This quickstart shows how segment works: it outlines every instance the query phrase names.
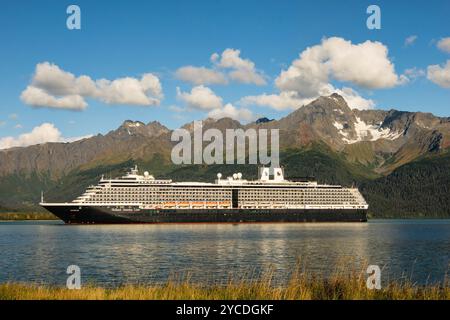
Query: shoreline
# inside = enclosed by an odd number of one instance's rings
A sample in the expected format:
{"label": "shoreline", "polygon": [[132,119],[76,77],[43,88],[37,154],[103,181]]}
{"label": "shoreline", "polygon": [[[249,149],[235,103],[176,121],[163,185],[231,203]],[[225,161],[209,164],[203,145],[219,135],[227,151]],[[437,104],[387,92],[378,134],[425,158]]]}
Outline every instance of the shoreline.
{"label": "shoreline", "polygon": [[51,221],[56,220],[61,220],[52,214],[44,212],[0,212],[0,221],[24,221],[45,220]]}

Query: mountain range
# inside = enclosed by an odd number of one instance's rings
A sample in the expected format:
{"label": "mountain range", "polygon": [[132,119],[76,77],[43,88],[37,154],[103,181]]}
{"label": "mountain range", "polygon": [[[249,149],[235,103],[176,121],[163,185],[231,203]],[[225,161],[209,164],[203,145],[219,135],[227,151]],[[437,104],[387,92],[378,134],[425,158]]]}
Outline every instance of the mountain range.
{"label": "mountain range", "polygon": [[[215,128],[220,130],[241,128],[280,129],[280,157],[287,176],[315,176],[319,182],[358,186],[369,203],[370,217],[450,217],[450,198],[449,193],[450,169],[450,118],[438,117],[428,113],[391,110],[359,110],[349,108],[343,97],[336,93],[325,97],[321,97],[278,120],[270,120],[266,118],[244,125],[235,120],[224,118],[218,120],[206,119],[203,124],[204,129]],[[102,174],[114,176],[121,174],[131,166],[137,164],[157,177],[169,177],[174,180],[190,180],[211,181],[219,171],[227,175],[239,170],[249,178],[257,178],[257,169],[255,165],[174,165],[170,159],[171,150],[175,143],[170,140],[172,130],[155,121],[147,123],[127,120],[119,128],[108,133],[69,143],[51,143],[0,150],[0,210],[7,211],[39,210],[38,205],[41,190],[45,190],[46,200],[69,201],[84,191],[88,185],[95,184]],[[193,122],[182,127],[192,131]]]}

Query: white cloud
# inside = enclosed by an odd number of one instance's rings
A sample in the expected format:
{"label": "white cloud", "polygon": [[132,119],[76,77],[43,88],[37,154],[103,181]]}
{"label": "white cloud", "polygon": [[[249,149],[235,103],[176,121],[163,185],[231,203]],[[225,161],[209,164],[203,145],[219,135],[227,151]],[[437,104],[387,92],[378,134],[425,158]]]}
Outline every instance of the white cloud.
{"label": "white cloud", "polygon": [[17,124],[13,127],[16,129],[20,129],[24,127],[20,124]]}
{"label": "white cloud", "polygon": [[427,78],[436,84],[444,88],[450,88],[450,60],[447,60],[446,64],[441,67],[442,66],[436,65],[432,65],[428,66],[427,71]]}
{"label": "white cloud", "polygon": [[269,95],[265,94],[254,96],[248,96],[241,99],[239,103],[245,106],[252,105],[267,106],[279,111],[290,109],[296,109],[310,103],[320,96],[328,96],[334,93],[340,94],[346,101],[349,107],[353,109],[373,109],[375,105],[374,100],[362,98],[354,89],[347,87],[343,87],[341,90],[336,88],[329,83],[321,88],[317,94],[311,97],[305,98],[299,98],[295,91],[283,91],[278,94],[271,94]]}
{"label": "white cloud", "polygon": [[59,97],[59,98],[49,94],[42,89],[33,86],[29,86],[21,93],[21,100],[26,104],[38,107],[45,106],[45,107],[67,109],[78,110],[82,110],[86,108],[87,104],[81,95],[70,95]]}
{"label": "white cloud", "polygon": [[210,58],[213,65],[211,68],[190,66],[190,65],[181,67],[174,73],[177,79],[197,85],[228,84],[229,80],[247,84],[264,85],[266,84],[266,77],[263,72],[256,69],[255,63],[248,59],[244,59],[240,57],[240,50],[230,48],[226,48],[221,54],[213,53]]}
{"label": "white cloud", "polygon": [[96,95],[100,100],[109,104],[119,104],[142,105],[142,106],[149,105],[159,105],[160,101],[163,97],[162,92],[162,88],[159,80],[154,74],[144,74],[139,81],[138,79],[128,77],[124,78],[120,78],[112,81],[104,79],[97,80],[97,86],[98,90]]}
{"label": "white cloud", "polygon": [[175,76],[179,79],[183,81],[191,83],[195,85],[223,84],[227,84],[228,81],[223,73],[216,70],[210,69],[203,67],[185,66],[180,68],[175,72]]}
{"label": "white cloud", "polygon": [[417,39],[419,37],[416,35],[412,35],[408,37],[407,37],[404,42],[405,47],[413,45]]}
{"label": "white cloud", "polygon": [[351,88],[347,87],[343,87],[342,89],[336,89],[335,92],[341,95],[346,101],[349,107],[353,109],[365,110],[366,109],[373,109],[375,105],[374,101],[370,99],[366,99],[360,96],[356,91]]}
{"label": "white cloud", "polygon": [[190,92],[182,92],[177,86],[177,98],[187,104],[187,108],[172,105],[168,108],[176,114],[194,109],[204,111],[208,111],[208,117],[218,119],[228,117],[243,122],[248,122],[256,119],[252,111],[246,108],[236,108],[230,103],[223,105],[223,101],[221,97],[217,96],[210,88],[209,88],[202,85],[194,87]]}
{"label": "white cloud", "polygon": [[0,149],[6,149],[14,147],[22,147],[44,143],[49,142],[71,142],[93,136],[91,135],[82,137],[64,138],[58,128],[57,128],[51,123],[44,123],[39,126],[35,127],[31,132],[22,134],[17,137],[4,137],[0,139]]}
{"label": "white cloud", "polygon": [[228,117],[237,120],[241,122],[249,122],[256,119],[255,115],[251,112],[251,110],[245,108],[241,108],[239,109],[233,106],[232,104],[228,103],[223,108],[211,110],[207,115],[211,118],[218,119]]}
{"label": "white cloud", "polygon": [[77,84],[81,84],[81,87],[87,92],[81,92],[81,94],[85,94],[90,93],[95,90],[95,84],[88,76],[81,76],[77,79],[72,73],[64,71],[54,64],[46,62],[36,64],[35,72],[32,81],[33,86],[44,90],[50,94],[57,95],[71,95],[80,94]]}
{"label": "white cloud", "polygon": [[261,85],[265,85],[266,84],[266,80],[260,75],[252,71],[250,71],[246,69],[239,69],[230,72],[229,75],[230,78],[238,82],[249,84]]}
{"label": "white cloud", "polygon": [[162,87],[158,77],[150,73],[144,74],[140,79],[129,77],[119,78],[111,81],[106,79],[92,80],[89,76],[83,75],[76,77],[71,73],[60,69],[57,65],[46,62],[36,64],[36,69],[30,85],[22,92],[21,97],[22,101],[27,104],[38,107],[45,107],[78,110],[84,110],[87,106],[85,98],[96,99],[109,104],[150,105],[159,105],[161,99],[163,98]]}
{"label": "white cloud", "polygon": [[276,110],[295,109],[301,106],[303,102],[297,98],[295,92],[284,91],[279,94],[267,94],[265,93],[260,95],[243,97],[238,103],[245,106],[249,105],[268,106]]}
{"label": "white cloud", "polygon": [[319,89],[328,83],[330,78],[345,82],[349,82],[358,86],[370,89],[391,88],[401,83],[400,77],[395,73],[394,66],[387,56],[388,50],[386,46],[379,42],[366,41],[360,44],[352,44],[351,42],[341,38],[334,37],[332,38],[324,39],[321,44],[308,48],[301,53],[299,59],[295,60],[287,70],[281,72],[280,76],[276,79],[275,84],[280,90],[287,91],[291,90],[296,91],[302,96],[308,97],[316,94]]}
{"label": "white cloud", "polygon": [[218,108],[221,108],[222,104],[222,98],[216,95],[210,88],[200,85],[192,88],[191,92],[182,92],[178,86],[177,89],[177,98],[185,103],[191,108],[203,110],[210,110]]}
{"label": "white cloud", "polygon": [[441,50],[445,52],[450,53],[450,37],[445,37],[447,38],[443,38],[437,43],[437,47]]}
{"label": "white cloud", "polygon": [[17,115],[19,114],[13,113],[8,116],[10,118],[8,119],[17,120],[19,116]]}
{"label": "white cloud", "polygon": [[393,63],[389,60],[387,47],[379,42],[366,41],[359,44],[355,44],[342,38],[335,37],[322,40],[321,44],[306,48],[292,64],[275,79],[275,86],[280,90],[278,94],[267,94],[245,97],[239,101],[245,105],[251,104],[268,106],[278,110],[298,108],[314,100],[319,96],[326,96],[336,92],[342,95],[347,101],[351,108],[365,109],[374,107],[374,102],[359,95],[357,91],[349,87],[337,88],[331,84],[332,79],[344,82],[368,89],[390,88],[407,82],[408,78],[404,75],[398,76],[395,72]]}
{"label": "white cloud", "polygon": [[214,53],[211,56],[211,60],[217,67],[225,69],[232,69],[229,73],[229,77],[233,80],[239,82],[249,84],[262,85],[266,85],[266,80],[264,75],[261,71],[256,70],[255,65],[251,60],[247,59],[242,59],[240,56],[240,50],[228,48],[223,51],[221,55]]}

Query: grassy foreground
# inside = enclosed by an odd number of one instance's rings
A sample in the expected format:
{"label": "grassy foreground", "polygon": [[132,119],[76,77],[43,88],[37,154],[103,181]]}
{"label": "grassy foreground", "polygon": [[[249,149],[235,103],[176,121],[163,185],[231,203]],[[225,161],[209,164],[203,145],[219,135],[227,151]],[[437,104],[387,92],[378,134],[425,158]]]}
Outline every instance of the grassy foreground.
{"label": "grassy foreground", "polygon": [[385,299],[392,300],[450,300],[450,288],[447,280],[441,284],[422,286],[416,285],[408,281],[391,282],[379,290],[369,290],[366,286],[366,273],[357,274],[353,273],[345,276],[336,274],[326,280],[321,278],[312,277],[302,273],[295,273],[285,285],[279,286],[272,284],[272,276],[265,276],[257,280],[247,280],[231,281],[225,284],[213,284],[207,285],[195,284],[188,280],[180,281],[170,281],[160,285],[129,285],[113,288],[103,288],[90,285],[84,286],[79,290],[70,290],[64,287],[48,286],[14,283],[8,283],[0,284],[0,300],[45,300],[49,299],[56,300],[72,299],[79,300],[125,300],[129,299],[138,300],[144,299],[153,300],[179,299],[194,300],[246,300],[349,300]]}
{"label": "grassy foreground", "polygon": [[54,215],[48,212],[38,212],[26,213],[6,212],[0,212],[0,220],[16,221],[23,220],[57,220],[58,218]]}

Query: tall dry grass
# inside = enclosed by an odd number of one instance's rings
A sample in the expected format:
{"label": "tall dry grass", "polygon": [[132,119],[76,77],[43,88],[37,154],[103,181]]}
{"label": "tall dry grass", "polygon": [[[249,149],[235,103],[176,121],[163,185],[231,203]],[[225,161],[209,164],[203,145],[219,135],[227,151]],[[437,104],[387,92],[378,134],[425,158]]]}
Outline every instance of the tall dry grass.
{"label": "tall dry grass", "polygon": [[83,299],[92,300],[163,300],[170,299],[201,300],[205,299],[212,300],[353,300],[379,299],[398,300],[450,300],[450,290],[447,277],[442,283],[432,284],[424,286],[416,284],[408,279],[390,281],[382,286],[381,290],[371,290],[366,287],[367,274],[364,267],[361,271],[336,268],[334,273],[326,278],[304,270],[297,266],[291,274],[287,282],[280,284],[275,281],[274,272],[272,268],[257,277],[249,273],[242,275],[238,278],[234,277],[224,283],[194,283],[188,275],[181,280],[175,277],[162,284],[148,285],[128,285],[112,288],[107,288],[90,285],[85,285],[79,290],[69,290],[63,287],[15,283],[8,283],[0,284],[0,299],[48,300]]}

